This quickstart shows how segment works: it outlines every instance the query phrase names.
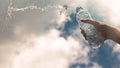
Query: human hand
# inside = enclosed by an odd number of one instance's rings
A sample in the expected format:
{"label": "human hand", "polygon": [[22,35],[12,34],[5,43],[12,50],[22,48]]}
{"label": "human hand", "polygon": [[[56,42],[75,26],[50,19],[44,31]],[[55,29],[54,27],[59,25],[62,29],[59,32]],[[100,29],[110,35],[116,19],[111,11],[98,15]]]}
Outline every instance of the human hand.
{"label": "human hand", "polygon": [[[106,25],[100,22],[95,21],[91,20],[87,20],[89,19],[85,20],[79,20],[82,22],[93,25],[97,31],[101,33],[104,38],[104,40],[108,39],[106,28],[107,28]],[[81,32],[87,41],[86,35],[83,29],[79,28],[81,29]]]}

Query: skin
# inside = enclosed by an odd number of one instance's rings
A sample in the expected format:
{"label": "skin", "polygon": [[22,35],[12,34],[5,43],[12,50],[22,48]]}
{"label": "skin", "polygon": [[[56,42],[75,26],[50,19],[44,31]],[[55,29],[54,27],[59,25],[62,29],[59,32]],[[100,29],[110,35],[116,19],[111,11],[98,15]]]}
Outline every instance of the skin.
{"label": "skin", "polygon": [[[96,30],[100,32],[104,38],[104,40],[110,39],[120,44],[120,29],[116,27],[100,22],[91,20],[79,20],[82,22],[93,25],[96,29]],[[84,30],[81,29],[81,32],[85,38],[86,40],[86,35],[84,31]]]}

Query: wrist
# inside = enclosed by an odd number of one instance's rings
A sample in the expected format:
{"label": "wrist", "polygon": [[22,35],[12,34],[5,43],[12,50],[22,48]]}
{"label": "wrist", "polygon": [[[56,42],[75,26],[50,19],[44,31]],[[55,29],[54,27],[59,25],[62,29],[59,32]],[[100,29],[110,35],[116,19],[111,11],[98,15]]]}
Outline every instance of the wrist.
{"label": "wrist", "polygon": [[110,30],[108,26],[106,25],[108,24],[100,23],[99,24],[97,28],[100,33],[101,33],[105,40],[110,38],[109,31]]}

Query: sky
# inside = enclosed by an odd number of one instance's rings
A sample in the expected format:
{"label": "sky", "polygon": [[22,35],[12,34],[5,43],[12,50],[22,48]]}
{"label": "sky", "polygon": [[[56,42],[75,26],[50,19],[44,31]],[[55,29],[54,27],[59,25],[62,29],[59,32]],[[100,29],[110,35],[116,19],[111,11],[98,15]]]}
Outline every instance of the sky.
{"label": "sky", "polygon": [[93,19],[94,20],[109,24],[117,27],[120,28],[120,14],[119,16],[120,8],[120,0],[0,0],[0,68],[120,68],[120,45],[111,40],[106,40],[102,46],[96,49],[94,49],[90,48],[87,42],[84,38],[80,32],[80,30],[77,22],[76,19],[75,11],[76,7],[82,6],[84,8],[90,13]]}

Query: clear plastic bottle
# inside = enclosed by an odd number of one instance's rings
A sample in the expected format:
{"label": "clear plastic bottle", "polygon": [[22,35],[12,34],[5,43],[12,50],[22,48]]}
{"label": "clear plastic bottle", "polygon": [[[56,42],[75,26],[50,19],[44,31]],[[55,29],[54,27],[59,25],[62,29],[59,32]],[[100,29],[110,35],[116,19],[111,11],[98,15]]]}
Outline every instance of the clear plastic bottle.
{"label": "clear plastic bottle", "polygon": [[76,10],[76,19],[79,24],[80,28],[84,30],[86,35],[87,40],[90,46],[93,47],[98,47],[103,44],[104,40],[104,39],[100,32],[97,31],[93,25],[81,22],[80,20],[83,19],[92,19],[90,15],[87,10],[85,10],[81,7],[77,7]]}

